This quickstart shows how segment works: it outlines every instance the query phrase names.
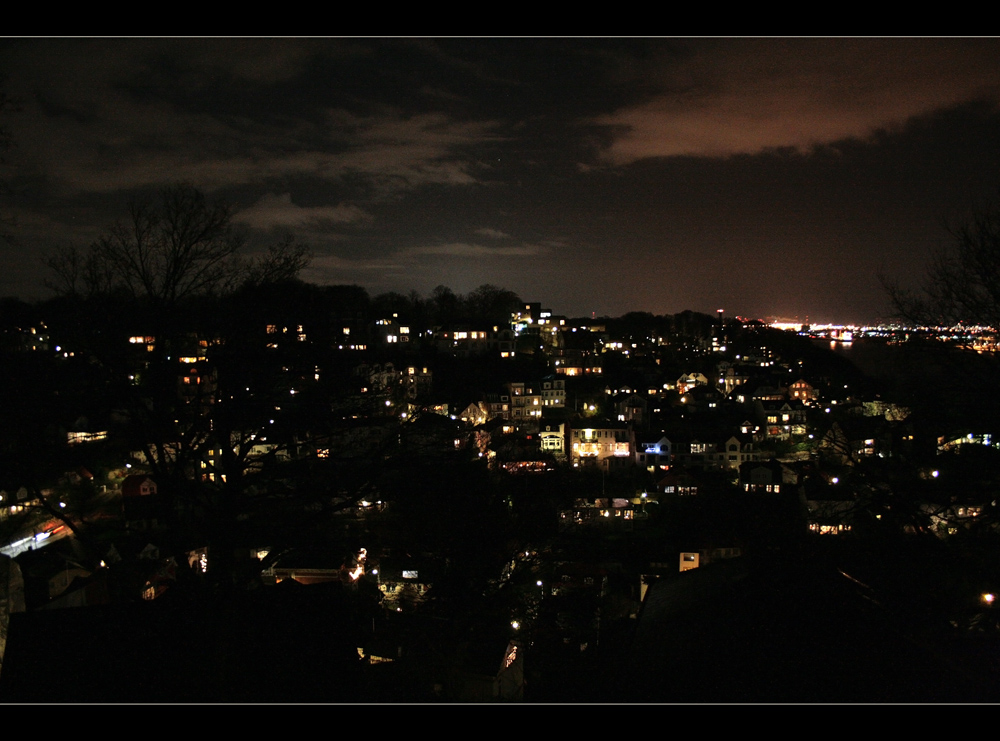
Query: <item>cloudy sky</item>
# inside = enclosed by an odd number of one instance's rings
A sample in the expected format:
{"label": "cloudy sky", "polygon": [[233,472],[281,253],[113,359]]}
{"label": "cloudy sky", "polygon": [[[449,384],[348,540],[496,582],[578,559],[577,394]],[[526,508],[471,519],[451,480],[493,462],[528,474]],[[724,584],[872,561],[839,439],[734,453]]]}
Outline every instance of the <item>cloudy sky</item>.
{"label": "cloudy sky", "polygon": [[239,205],[239,219],[260,249],[290,232],[313,249],[314,259],[304,278],[314,283],[361,284],[371,293],[415,290],[425,296],[442,283],[460,294],[491,282],[566,315],[619,315],[631,310],[671,313],[688,310],[814,321],[867,322],[887,313],[879,272],[916,284],[931,253],[949,241],[945,226],[1000,198],[1000,39],[950,38],[540,38],[106,39],[0,39],[1,89],[19,102],[0,119],[13,140],[0,173],[13,191],[0,200],[0,212],[16,217],[15,244],[0,246],[0,295],[44,298],[42,257],[60,245],[86,245],[125,213],[129,199],[183,181]]}

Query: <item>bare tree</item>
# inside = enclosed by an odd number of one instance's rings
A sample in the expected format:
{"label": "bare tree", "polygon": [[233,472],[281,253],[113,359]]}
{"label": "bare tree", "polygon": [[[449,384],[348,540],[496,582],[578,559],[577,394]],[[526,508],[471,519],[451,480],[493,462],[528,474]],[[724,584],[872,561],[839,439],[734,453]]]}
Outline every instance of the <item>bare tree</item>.
{"label": "bare tree", "polygon": [[[284,418],[276,410],[290,407],[288,361],[283,354],[270,351],[256,332],[264,329],[246,315],[249,296],[263,293],[263,287],[293,280],[309,260],[306,251],[289,237],[259,256],[245,256],[247,238],[233,225],[234,206],[210,199],[188,184],[165,188],[156,199],[133,201],[126,216],[87,248],[61,249],[45,261],[50,270],[49,286],[70,302],[58,302],[61,331],[90,356],[129,419],[128,438],[133,450],[143,450],[145,466],[158,480],[161,496],[178,506],[165,507],[176,529],[193,528],[231,556],[229,537],[250,491],[263,489],[275,483],[260,471],[276,462],[293,437]],[[137,362],[127,350],[127,340],[133,324],[155,338],[155,347]],[[198,367],[181,365],[178,348],[191,347],[198,332]],[[222,579],[233,568],[224,554],[215,563]]]}
{"label": "bare tree", "polygon": [[898,316],[914,324],[926,326],[951,326],[961,323],[1000,328],[1000,206],[978,211],[967,221],[948,229],[952,239],[950,244],[936,253],[933,257],[923,284],[919,290],[904,288],[896,281],[883,275],[880,279]]}
{"label": "bare tree", "polygon": [[309,255],[307,249],[300,245],[295,245],[293,237],[287,237],[276,245],[272,245],[263,256],[243,264],[240,270],[235,271],[233,277],[244,285],[253,286],[260,286],[266,283],[287,281],[294,279],[309,262]]}
{"label": "bare tree", "polygon": [[293,278],[309,263],[306,249],[287,239],[271,247],[264,256],[254,259],[245,259],[246,236],[233,225],[234,207],[229,203],[210,200],[194,186],[181,184],[164,189],[157,200],[137,200],[130,203],[128,218],[117,223],[84,251],[74,247],[60,249],[44,261],[50,272],[49,287],[61,295],[90,296],[120,291],[137,299],[146,299],[158,305],[172,305],[192,296],[222,293],[247,284],[258,285],[271,281]]}

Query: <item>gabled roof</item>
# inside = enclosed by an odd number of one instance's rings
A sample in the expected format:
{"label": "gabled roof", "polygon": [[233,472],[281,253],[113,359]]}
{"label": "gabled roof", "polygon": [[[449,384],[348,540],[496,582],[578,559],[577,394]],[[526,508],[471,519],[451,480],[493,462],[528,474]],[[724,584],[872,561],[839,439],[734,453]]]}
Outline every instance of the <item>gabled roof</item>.
{"label": "gabled roof", "polygon": [[141,496],[141,486],[147,481],[151,481],[155,490],[155,482],[151,477],[146,474],[131,474],[124,479],[121,486],[123,496]]}

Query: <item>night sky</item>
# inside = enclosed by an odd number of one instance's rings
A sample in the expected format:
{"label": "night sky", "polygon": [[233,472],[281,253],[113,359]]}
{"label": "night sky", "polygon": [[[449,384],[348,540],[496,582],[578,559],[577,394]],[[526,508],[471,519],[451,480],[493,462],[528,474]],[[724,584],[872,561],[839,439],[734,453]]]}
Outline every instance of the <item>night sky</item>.
{"label": "night sky", "polygon": [[1,88],[20,105],[0,118],[13,140],[0,173],[13,192],[0,200],[0,213],[16,217],[15,244],[0,246],[0,295],[44,299],[42,257],[60,245],[86,245],[125,213],[129,199],[181,181],[235,203],[257,250],[291,232],[312,249],[315,259],[302,277],[310,282],[361,285],[373,296],[386,291],[429,293],[442,283],[460,294],[491,282],[567,316],[696,311],[829,322],[872,322],[888,312],[878,273],[917,283],[932,252],[948,241],[947,225],[1000,198],[1000,39],[574,38],[36,39],[0,40]]}

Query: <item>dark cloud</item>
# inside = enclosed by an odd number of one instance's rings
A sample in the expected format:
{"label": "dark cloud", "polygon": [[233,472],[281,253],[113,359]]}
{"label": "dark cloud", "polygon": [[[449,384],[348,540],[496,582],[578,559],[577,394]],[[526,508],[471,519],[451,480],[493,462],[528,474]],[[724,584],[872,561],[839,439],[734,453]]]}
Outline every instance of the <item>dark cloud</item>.
{"label": "dark cloud", "polygon": [[86,243],[124,213],[127,198],[182,180],[239,205],[239,219],[262,244],[277,231],[292,231],[317,254],[307,280],[360,283],[373,290],[428,291],[443,283],[462,293],[486,282],[501,284],[564,313],[705,310],[849,320],[874,319],[885,303],[875,277],[880,268],[914,281],[928,252],[943,238],[942,221],[995,194],[1000,163],[1000,40],[990,39],[11,39],[0,43],[0,67],[21,109],[4,120],[15,141],[4,172],[15,191],[4,208],[18,217],[18,246],[2,252],[1,294],[41,295],[38,258],[58,244]]}
{"label": "dark cloud", "polygon": [[868,138],[879,129],[899,127],[912,118],[980,99],[996,100],[1000,85],[1000,46],[993,40],[947,39],[845,39],[799,40],[752,39],[710,43],[687,58],[662,67],[656,84],[659,90],[644,101],[594,119],[617,134],[601,155],[613,164],[625,164],[646,158],[685,155],[717,157],[787,148],[805,152],[817,146],[852,138]]}

